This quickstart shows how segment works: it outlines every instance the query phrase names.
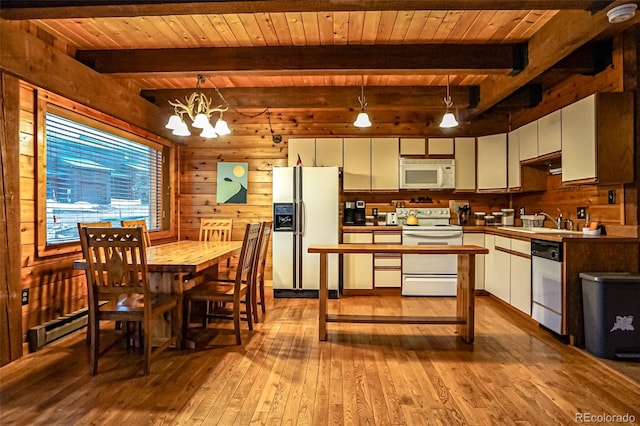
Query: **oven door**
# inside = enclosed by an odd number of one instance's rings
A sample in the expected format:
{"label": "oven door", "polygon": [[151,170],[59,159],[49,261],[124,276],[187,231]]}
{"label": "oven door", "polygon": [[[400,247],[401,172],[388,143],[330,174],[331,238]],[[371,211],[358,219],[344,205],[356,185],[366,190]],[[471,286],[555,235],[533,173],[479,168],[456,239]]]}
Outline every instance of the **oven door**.
{"label": "oven door", "polygon": [[[402,266],[404,274],[431,275],[442,274],[457,275],[457,255],[443,255],[439,254],[429,255],[420,254],[416,255],[403,255],[403,261]],[[403,230],[403,245],[462,245],[462,232],[459,230],[430,230],[426,231],[422,230]]]}

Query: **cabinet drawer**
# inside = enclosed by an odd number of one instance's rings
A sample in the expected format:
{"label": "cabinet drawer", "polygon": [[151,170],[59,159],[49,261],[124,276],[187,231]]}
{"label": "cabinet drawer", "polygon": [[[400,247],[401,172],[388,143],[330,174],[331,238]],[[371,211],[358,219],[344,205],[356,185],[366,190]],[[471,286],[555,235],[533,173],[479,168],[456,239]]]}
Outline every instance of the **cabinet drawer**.
{"label": "cabinet drawer", "polygon": [[373,239],[374,243],[383,244],[402,244],[402,235],[399,233],[378,233],[374,231],[373,235]]}
{"label": "cabinet drawer", "polygon": [[401,268],[401,256],[376,256],[374,260],[374,267],[379,268]]}
{"label": "cabinet drawer", "polygon": [[400,270],[376,270],[374,273],[375,287],[378,288],[384,287],[391,288],[401,288],[401,283],[402,275]]}
{"label": "cabinet drawer", "polygon": [[511,239],[506,237],[499,236],[495,236],[495,247],[500,247],[506,249],[511,249]]}
{"label": "cabinet drawer", "polygon": [[530,241],[526,241],[514,239],[512,239],[511,242],[511,250],[524,254],[529,255],[531,254],[531,245]]}

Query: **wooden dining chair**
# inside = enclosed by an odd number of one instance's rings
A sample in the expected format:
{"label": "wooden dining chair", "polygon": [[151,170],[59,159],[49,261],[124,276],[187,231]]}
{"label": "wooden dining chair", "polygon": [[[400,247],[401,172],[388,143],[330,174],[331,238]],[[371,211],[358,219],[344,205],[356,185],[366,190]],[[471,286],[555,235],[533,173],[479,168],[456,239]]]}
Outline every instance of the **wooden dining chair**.
{"label": "wooden dining chair", "polygon": [[[210,279],[183,293],[185,310],[183,334],[185,335],[190,321],[192,304],[195,301],[213,302],[211,309],[204,313],[204,317],[233,319],[236,343],[241,345],[240,320],[247,320],[249,330],[253,329],[251,306],[251,286],[255,277],[254,268],[255,260],[254,256],[259,243],[261,225],[257,223],[247,224],[240,254],[234,282],[221,281]],[[232,304],[232,310],[227,309],[224,304]],[[241,311],[241,305],[245,305],[245,312]],[[203,323],[206,328],[206,319]],[[241,314],[246,314],[242,318]]]}
{"label": "wooden dining chair", "polygon": [[144,239],[146,247],[150,247],[151,243],[150,236],[147,225],[146,220],[142,219],[138,220],[121,220],[121,227],[135,227],[140,226],[143,230]]}
{"label": "wooden dining chair", "polygon": [[[200,223],[199,238],[200,241],[231,241],[233,225],[233,219],[207,218],[202,218]],[[230,257],[227,260],[227,268],[230,268]]]}
{"label": "wooden dining chair", "polygon": [[[254,291],[252,297],[254,318],[255,322],[258,322],[257,315],[257,304],[261,305],[262,314],[266,313],[265,293],[264,288],[265,277],[266,261],[273,223],[270,221],[262,222],[261,231],[260,244],[256,259],[256,271],[255,284],[253,287]],[[259,293],[259,299],[258,301],[257,293]]]}
{"label": "wooden dining chair", "polygon": [[[177,344],[180,337],[180,327],[174,323],[171,337],[162,343],[157,349],[153,350],[152,345],[153,330],[152,321],[170,311],[174,311],[174,318],[178,318],[179,296],[173,294],[151,293],[143,230],[139,227],[129,228],[82,227],[84,249],[86,255],[89,285],[90,346],[90,375],[96,375],[98,370],[98,358],[114,345],[100,348],[100,321],[140,322],[142,324],[144,361],[144,374],[148,375],[152,358],[172,344]],[[111,301],[105,305],[100,305],[99,301],[105,299]],[[123,331],[127,332],[127,327],[123,327]]]}

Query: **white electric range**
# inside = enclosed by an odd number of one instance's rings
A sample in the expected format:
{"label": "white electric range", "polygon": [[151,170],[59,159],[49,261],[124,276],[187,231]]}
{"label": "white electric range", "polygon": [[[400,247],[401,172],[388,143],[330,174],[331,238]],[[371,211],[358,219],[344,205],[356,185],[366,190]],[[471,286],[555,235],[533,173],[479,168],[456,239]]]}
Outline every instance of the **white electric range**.
{"label": "white electric range", "polygon": [[[457,255],[435,255],[403,255],[402,266],[402,295],[409,296],[456,296],[457,290]],[[463,232],[461,226],[449,224],[451,213],[447,207],[436,207],[434,208],[397,208],[396,211],[399,222],[403,227],[403,245],[461,245]],[[412,213],[418,220],[418,225],[407,225],[406,220]]]}

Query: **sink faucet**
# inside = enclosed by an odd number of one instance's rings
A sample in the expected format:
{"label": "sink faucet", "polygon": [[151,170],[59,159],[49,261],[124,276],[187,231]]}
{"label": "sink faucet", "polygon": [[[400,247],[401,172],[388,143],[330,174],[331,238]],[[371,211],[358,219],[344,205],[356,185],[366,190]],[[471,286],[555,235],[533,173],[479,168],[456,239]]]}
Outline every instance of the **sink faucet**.
{"label": "sink faucet", "polygon": [[551,220],[557,223],[556,224],[557,229],[562,229],[563,219],[563,215],[560,209],[559,208],[555,208],[558,210],[559,214],[558,218],[556,219],[555,219],[548,214],[544,212],[541,212],[537,213],[547,217]]}

